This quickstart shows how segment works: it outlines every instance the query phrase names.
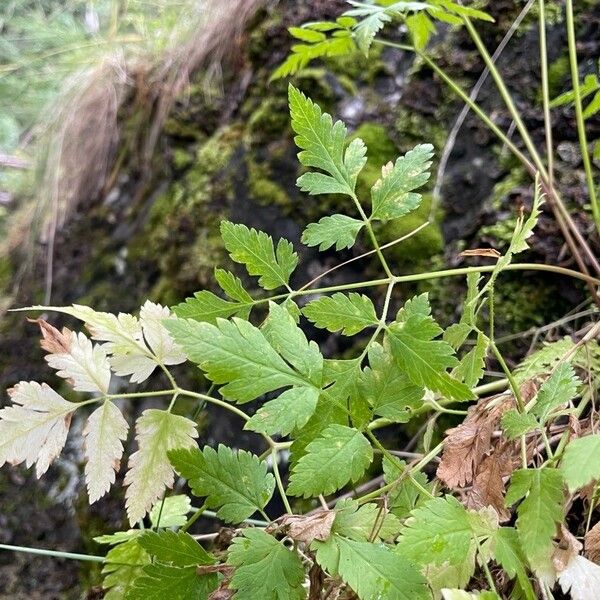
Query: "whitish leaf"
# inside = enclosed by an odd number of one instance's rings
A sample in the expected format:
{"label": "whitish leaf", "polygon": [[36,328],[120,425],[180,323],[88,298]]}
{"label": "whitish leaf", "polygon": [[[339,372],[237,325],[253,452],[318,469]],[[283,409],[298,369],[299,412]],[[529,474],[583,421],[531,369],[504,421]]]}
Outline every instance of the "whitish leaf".
{"label": "whitish leaf", "polygon": [[335,519],[333,523],[332,531],[346,538],[361,541],[370,541],[374,539],[387,540],[394,537],[401,530],[400,520],[383,508],[373,503],[359,505],[357,501],[352,499],[346,499],[338,502],[335,507]]}
{"label": "whitish leaf", "polygon": [[173,496],[167,497],[153,507],[149,515],[152,526],[157,528],[159,526],[164,528],[173,527],[182,527],[187,521],[187,515],[191,510],[191,502],[189,497],[183,494],[179,494]]}
{"label": "whitish leaf", "polygon": [[473,394],[467,386],[453,378],[446,370],[453,367],[457,366],[458,362],[450,345],[442,340],[434,340],[443,332],[431,317],[414,314],[406,319],[405,323],[393,323],[389,329],[389,338],[392,352],[400,368],[415,385],[423,386],[457,400],[467,400],[472,398]]}
{"label": "whitish leaf", "polygon": [[150,557],[138,543],[137,539],[134,539],[118,544],[107,553],[102,571],[104,577],[103,582],[103,587],[105,591],[104,600],[123,600],[131,591],[135,582],[142,574],[143,566],[150,562]]}
{"label": "whitish leaf", "polygon": [[373,453],[370,443],[360,431],[345,426],[333,424],[327,427],[320,436],[306,446],[306,453],[293,468],[288,488],[289,495],[311,497],[321,494],[327,495],[339,489],[351,481],[356,481],[364,472],[373,459]]}
{"label": "whitish leaf", "polygon": [[142,572],[134,581],[124,600],[163,600],[167,598],[171,600],[208,600],[211,594],[218,586],[218,577],[216,573],[203,575],[199,575],[196,566],[184,567],[176,567],[159,563],[144,566]]}
{"label": "whitish leaf", "polygon": [[413,384],[404,373],[400,371],[391,353],[375,341],[368,349],[369,366],[362,371],[359,387],[361,393],[372,406],[376,415],[387,418],[396,422],[408,422],[412,416],[412,412],[423,404],[424,388]]}
{"label": "whitish leaf", "polygon": [[576,376],[573,367],[567,363],[561,363],[543,385],[540,387],[535,404],[531,410],[531,413],[538,417],[541,422],[545,422],[553,411],[557,408],[568,403],[576,397],[577,393],[577,388],[580,382]]}
{"label": "whitish leaf", "polygon": [[520,413],[515,409],[510,409],[502,415],[501,422],[502,428],[508,439],[513,440],[539,427],[539,424],[536,418],[530,413]]}
{"label": "whitish leaf", "polygon": [[280,388],[294,385],[305,387],[312,383],[288,365],[269,343],[261,331],[248,322],[234,317],[230,322],[219,319],[216,326],[208,323],[188,320],[172,320],[166,322],[166,326],[183,348],[190,360],[198,364],[208,378],[216,384],[224,384],[219,391],[225,398],[241,402],[246,402]]}
{"label": "whitish leaf", "polygon": [[313,387],[295,387],[285,391],[275,399],[267,402],[246,422],[244,429],[250,430],[261,433],[287,435],[295,430],[303,427],[308,421],[315,411],[319,395],[319,390]]}
{"label": "whitish leaf", "polygon": [[587,435],[587,436],[572,440],[565,449],[561,463],[560,470],[566,483],[571,493],[587,485],[593,481],[600,479],[600,435]]}
{"label": "whitish leaf", "polygon": [[293,129],[296,134],[295,143],[301,150],[297,157],[304,166],[317,168],[328,174],[308,173],[300,177],[297,183],[301,190],[311,194],[330,193],[354,194],[357,176],[366,162],[366,148],[361,140],[357,138],[345,149],[347,131],[346,126],[340,121],[333,122],[331,116],[321,111],[320,107],[290,84],[289,89],[289,102]]}
{"label": "whitish leaf", "polygon": [[366,296],[353,292],[346,294],[338,292],[330,296],[324,296],[307,304],[302,310],[304,316],[318,328],[326,329],[331,332],[340,332],[345,335],[353,335],[370,326],[376,326],[379,322],[372,301]]}
{"label": "whitish leaf", "polygon": [[396,160],[395,164],[389,163],[382,168],[382,174],[371,190],[372,202],[372,210],[371,219],[383,221],[398,218],[416,209],[421,201],[421,194],[413,191],[426,183],[430,175],[429,170],[433,153],[433,146],[429,144],[415,146],[415,148]]}
{"label": "whitish leaf", "polygon": [[551,563],[551,557],[553,546],[552,540],[556,530],[556,525],[564,520],[564,503],[563,480],[559,470],[552,468],[541,468],[537,469],[522,469],[514,472],[511,479],[511,483],[506,496],[506,503],[508,507],[523,498],[517,509],[518,518],[516,522],[516,526],[523,549],[533,570],[537,573],[545,573]]}
{"label": "whitish leaf", "polygon": [[312,546],[316,549],[316,560],[330,575],[338,576],[354,590],[361,600],[378,600],[384,596],[387,600],[425,600],[431,598],[425,579],[413,565],[400,555],[394,553],[384,546],[362,541],[347,539],[335,534],[326,542],[314,542]]}
{"label": "whitish leaf", "polygon": [[318,346],[314,341],[309,342],[304,333],[298,326],[289,311],[283,306],[270,301],[269,306],[269,314],[263,326],[262,330],[269,343],[281,356],[311,383],[318,387],[322,385],[323,359]]}
{"label": "whitish leaf", "polygon": [[357,236],[364,224],[363,222],[342,214],[336,214],[322,218],[316,223],[310,223],[303,232],[302,238],[302,242],[309,247],[319,246],[319,250],[323,251],[328,249],[335,244],[335,250],[341,250],[345,248],[350,248],[354,245]]}
{"label": "whitish leaf", "polygon": [[475,346],[461,359],[459,365],[453,370],[453,376],[462,381],[470,388],[474,387],[483,376],[485,367],[485,360],[489,345],[489,338],[481,332],[478,334]]}
{"label": "whitish leaf", "polygon": [[574,556],[570,561],[566,568],[558,574],[558,580],[563,593],[570,593],[571,600],[596,600],[600,589],[600,566],[582,556]]}
{"label": "whitish leaf", "polygon": [[60,453],[65,444],[73,412],[77,409],[78,405],[65,400],[47,385],[34,382],[20,382],[7,391],[13,405],[0,409],[0,466],[7,462],[14,465],[25,462],[27,469],[36,463],[36,474],[38,478],[46,472],[52,462]]}
{"label": "whitish leaf", "polygon": [[142,519],[167,488],[172,488],[174,481],[174,472],[168,458],[168,451],[195,446],[193,438],[197,437],[196,426],[193,421],[166,411],[154,409],[148,409],[143,412],[136,422],[136,440],[138,444],[138,450],[130,456],[125,482],[128,487],[126,494],[126,506],[129,520],[132,525]]}
{"label": "whitish leaf", "polygon": [[35,320],[40,327],[43,336],[41,347],[49,353],[45,358],[49,366],[57,370],[57,375],[67,380],[75,391],[108,393],[111,375],[109,363],[104,349],[98,345],[94,345],[83,333],[76,333],[64,327],[61,332],[42,319]]}
{"label": "whitish leaf", "polygon": [[185,361],[185,355],[182,350],[174,341],[162,323],[166,319],[174,316],[169,309],[158,304],[146,301],[140,310],[140,320],[146,342],[159,363],[166,365],[172,365],[179,364]]}
{"label": "whitish leaf", "polygon": [[90,504],[102,497],[108,491],[115,480],[115,472],[119,470],[121,458],[123,454],[123,443],[126,439],[129,427],[120,410],[113,402],[108,399],[89,416],[83,431],[86,458],[85,475]]}
{"label": "whitish leaf", "polygon": [[218,517],[227,522],[238,523],[264,508],[271,497],[275,486],[275,481],[272,475],[267,473],[266,463],[259,461],[257,457],[243,450],[236,452],[220,444],[217,451],[207,446],[202,451],[198,449],[174,451],[170,453],[171,462],[179,474],[187,479],[194,495],[206,498],[206,503],[209,508],[218,508]]}
{"label": "whitish leaf", "polygon": [[228,563],[236,568],[229,587],[236,590],[234,600],[301,600],[305,598],[306,593],[302,585],[305,577],[305,572],[302,562],[296,553],[288,549],[274,538],[260,529],[245,529],[242,537],[235,538],[229,550]]}
{"label": "whitish leaf", "polygon": [[282,286],[288,287],[289,279],[298,262],[298,256],[294,251],[291,243],[284,239],[280,239],[275,250],[273,239],[264,232],[249,228],[242,224],[235,224],[228,221],[222,221],[220,229],[222,238],[225,246],[233,260],[244,265],[250,275],[259,276],[258,284],[268,291]]}
{"label": "whitish leaf", "polygon": [[399,548],[402,554],[419,564],[430,564],[440,565],[446,562],[452,565],[459,564],[467,559],[472,542],[473,533],[471,521],[467,511],[453,496],[447,496],[443,498],[433,498],[411,512],[412,517],[406,521],[406,526],[403,530],[399,542]]}
{"label": "whitish leaf", "polygon": [[145,531],[137,540],[141,547],[150,555],[159,561],[181,567],[196,565],[210,565],[216,562],[215,558],[209,554],[204,549],[192,536],[187,533],[182,531],[176,532],[168,530],[157,532]]}

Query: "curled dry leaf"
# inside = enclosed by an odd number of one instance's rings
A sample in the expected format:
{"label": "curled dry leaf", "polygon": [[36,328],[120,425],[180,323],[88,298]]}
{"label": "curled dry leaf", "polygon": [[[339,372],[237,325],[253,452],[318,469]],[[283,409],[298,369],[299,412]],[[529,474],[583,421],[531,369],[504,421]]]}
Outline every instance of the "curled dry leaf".
{"label": "curled dry leaf", "polygon": [[597,522],[586,534],[584,540],[585,555],[593,562],[600,564],[600,522]]}
{"label": "curled dry leaf", "polygon": [[443,453],[437,472],[437,477],[449,487],[454,489],[463,487],[473,482],[476,473],[481,462],[490,451],[492,447],[492,434],[497,427],[503,413],[514,405],[514,401],[511,396],[505,394],[504,398],[496,396],[481,401],[468,409],[468,414],[463,423],[457,427],[448,430]]}
{"label": "curled dry leaf", "polygon": [[518,456],[518,446],[513,442],[503,441],[494,448],[491,453],[485,457],[478,467],[472,487],[466,494],[466,504],[468,508],[477,510],[484,507],[492,507],[496,512],[501,523],[510,520],[511,513],[505,506],[504,498],[506,478],[510,476],[516,466],[515,460]]}
{"label": "curled dry leaf", "polygon": [[552,562],[555,568],[559,573],[566,569],[574,557],[578,556],[583,546],[569,530],[561,523],[560,530],[559,542],[552,555]]}
{"label": "curled dry leaf", "polygon": [[322,510],[309,515],[304,516],[286,515],[281,518],[278,529],[284,532],[291,538],[297,541],[309,544],[314,540],[325,541],[329,538],[332,526],[336,516],[336,512],[332,510]]}
{"label": "curled dry leaf", "polygon": [[494,248],[477,248],[475,249],[468,249],[461,252],[459,256],[465,257],[469,257],[476,256],[494,258],[499,258],[503,255]]}

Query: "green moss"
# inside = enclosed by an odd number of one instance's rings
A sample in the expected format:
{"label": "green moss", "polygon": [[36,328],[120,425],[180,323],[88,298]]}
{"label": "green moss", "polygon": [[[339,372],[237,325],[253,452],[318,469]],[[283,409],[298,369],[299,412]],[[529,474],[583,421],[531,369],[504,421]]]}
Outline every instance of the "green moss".
{"label": "green moss", "polygon": [[265,163],[259,164],[248,157],[247,163],[248,179],[248,190],[251,198],[258,204],[268,206],[277,206],[283,209],[284,212],[289,212],[292,208],[290,198],[286,192],[272,177],[269,165]]}
{"label": "green moss", "polygon": [[[443,250],[444,242],[442,233],[439,224],[439,214],[433,222],[413,236],[389,249],[387,253],[395,264],[410,265],[416,265],[438,254]],[[432,194],[423,194],[422,202],[418,209],[401,218],[389,222],[381,227],[378,235],[380,242],[384,244],[404,236],[413,231],[428,220],[431,211],[432,199]]]}
{"label": "green moss", "polygon": [[173,165],[176,169],[180,170],[185,168],[189,166],[193,163],[194,159],[194,154],[187,149],[179,148],[175,148],[173,152],[173,158],[172,156]]}
{"label": "green moss", "polygon": [[387,69],[381,57],[382,55],[383,47],[374,45],[371,49],[368,57],[359,51],[348,54],[338,56],[328,57],[324,59],[324,65],[338,76],[347,79],[348,81],[368,84],[372,83],[377,76],[385,74]]}
{"label": "green moss", "polygon": [[564,54],[548,66],[548,81],[550,97],[552,99],[559,95],[563,91],[565,83],[568,79],[570,75],[570,68],[568,56]]}
{"label": "green moss", "polygon": [[406,107],[400,107],[396,113],[395,128],[402,152],[406,152],[418,144],[425,143],[431,143],[437,151],[441,151],[445,144],[447,135],[447,131],[442,121],[430,115],[426,116]]}
{"label": "green moss", "polygon": [[[507,175],[494,186],[490,200],[491,207],[495,213],[499,212],[506,207],[508,197],[515,189],[523,185],[527,180],[527,175],[523,166],[519,164],[511,169]],[[493,246],[497,249],[505,247],[509,244],[513,234],[516,222],[516,215],[513,210],[509,218],[503,219],[494,224],[481,227],[479,234],[481,238],[490,238],[498,242]]]}
{"label": "green moss", "polygon": [[272,96],[259,102],[259,106],[249,115],[248,122],[247,131],[251,141],[270,139],[281,135],[289,126],[289,119],[286,96]]}

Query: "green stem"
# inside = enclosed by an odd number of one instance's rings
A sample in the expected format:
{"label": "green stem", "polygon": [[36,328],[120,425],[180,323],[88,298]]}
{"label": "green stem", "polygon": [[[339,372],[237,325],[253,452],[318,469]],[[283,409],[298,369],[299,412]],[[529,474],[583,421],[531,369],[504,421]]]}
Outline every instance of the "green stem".
{"label": "green stem", "polygon": [[271,453],[273,470],[275,477],[277,486],[283,503],[286,510],[288,514],[292,515],[293,512],[286,494],[285,490],[279,469],[278,460],[277,462],[278,451],[276,447],[273,447]]}
{"label": "green stem", "polygon": [[493,340],[490,340],[490,348],[498,361],[508,380],[511,389],[515,397],[515,398],[519,412],[522,413],[525,411],[525,405],[518,385],[513,375]]}
{"label": "green stem", "polygon": [[393,278],[393,274],[390,269],[388,264],[382,252],[379,244],[377,240],[369,218],[368,218],[355,194],[351,196],[364,223],[374,248],[385,272],[388,277]]}
{"label": "green stem", "polygon": [[539,16],[538,21],[539,35],[542,89],[542,94],[546,143],[546,154],[548,173],[548,183],[550,187],[554,187],[554,176],[552,130],[550,107],[547,45],[546,34],[545,0],[539,0]]}
{"label": "green stem", "polygon": [[482,568],[485,574],[488,584],[493,592],[499,597],[497,590],[495,586],[494,580],[488,566],[482,551],[481,545],[477,536],[472,536],[477,546],[478,554]]}
{"label": "green stem", "polygon": [[191,526],[200,518],[205,511],[207,507],[206,503],[203,503],[186,522],[181,529],[182,533],[188,531]]}
{"label": "green stem", "polygon": [[50,557],[95,562],[105,562],[105,557],[101,556],[82,554],[67,552],[44,549],[10,545],[6,544],[0,544],[0,549],[16,552],[19,552]]}
{"label": "green stem", "polygon": [[592,167],[588,149],[583,112],[582,102],[576,46],[576,41],[573,8],[573,4],[572,0],[566,0],[565,8],[566,10],[566,19],[569,53],[569,58],[575,103],[574,101],[579,142],[585,171],[588,190],[593,216],[597,231],[600,233],[600,208],[598,204],[593,176]]}

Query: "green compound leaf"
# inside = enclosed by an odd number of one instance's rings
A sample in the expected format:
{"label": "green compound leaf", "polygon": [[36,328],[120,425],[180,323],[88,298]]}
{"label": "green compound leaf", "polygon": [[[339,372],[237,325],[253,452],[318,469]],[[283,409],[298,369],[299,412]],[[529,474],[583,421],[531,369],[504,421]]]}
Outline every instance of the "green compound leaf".
{"label": "green compound leaf", "polygon": [[319,250],[323,251],[328,249],[335,244],[335,250],[341,250],[345,248],[350,248],[354,245],[357,236],[364,224],[363,222],[342,214],[336,214],[322,218],[316,223],[310,223],[303,232],[302,238],[302,242],[309,247],[319,246]]}
{"label": "green compound leaf", "polygon": [[447,496],[443,498],[433,498],[411,512],[412,518],[406,521],[406,526],[403,530],[399,542],[400,552],[416,563],[425,565],[429,564],[440,565],[446,562],[451,565],[456,565],[467,560],[472,542],[473,532],[469,513],[457,499],[451,496]]}
{"label": "green compound leaf", "polygon": [[291,365],[310,382],[319,388],[322,383],[323,366],[324,362],[318,346],[314,341],[308,342],[304,332],[299,328],[290,312],[283,306],[269,302],[269,315],[262,328],[264,335],[273,348]]}
{"label": "green compound leaf", "polygon": [[400,368],[415,385],[423,386],[457,400],[467,400],[472,399],[473,395],[468,386],[456,380],[445,370],[457,366],[458,362],[450,345],[444,341],[434,339],[442,333],[441,329],[431,317],[414,314],[407,318],[404,323],[395,323],[390,326],[388,336],[393,354]]}
{"label": "green compound leaf", "polygon": [[136,580],[143,574],[142,567],[149,563],[151,559],[147,553],[139,544],[137,539],[131,539],[114,547],[107,553],[102,571],[104,577],[103,582],[103,588],[106,590],[104,598],[108,600],[123,600],[132,589]]}
{"label": "green compound leaf", "polygon": [[352,499],[345,499],[338,502],[335,507],[336,515],[332,527],[332,532],[347,538],[360,541],[369,541],[373,539],[388,540],[397,535],[401,527],[399,519],[376,504],[370,503],[359,505],[357,501]]}
{"label": "green compound leaf", "polygon": [[530,413],[520,413],[515,409],[510,409],[502,415],[501,424],[503,431],[510,440],[514,440],[527,433],[539,427],[539,424],[536,418]]}
{"label": "green compound leaf", "polygon": [[306,446],[306,453],[293,468],[288,489],[288,494],[296,496],[313,497],[322,494],[327,495],[339,489],[351,481],[355,481],[362,475],[373,459],[373,453],[370,443],[360,431],[346,426],[333,424],[328,426],[321,435]]}
{"label": "green compound leaf", "polygon": [[396,160],[395,164],[389,163],[382,168],[382,174],[371,190],[372,202],[372,209],[371,220],[385,221],[401,217],[417,208],[421,202],[421,194],[412,191],[426,183],[430,176],[429,170],[434,147],[430,144],[419,145]]}
{"label": "green compound leaf", "polygon": [[572,440],[565,449],[560,467],[561,472],[571,493],[587,485],[593,481],[600,479],[600,435],[596,434]]}
{"label": "green compound leaf", "polygon": [[452,375],[458,379],[463,381],[470,389],[475,386],[483,376],[485,367],[485,359],[487,355],[489,344],[489,338],[479,331],[475,346],[466,354],[462,358],[459,365],[454,370]]}
{"label": "green compound leaf", "polygon": [[269,343],[261,331],[248,322],[234,317],[230,322],[219,319],[216,326],[208,323],[181,319],[165,321],[165,326],[181,346],[189,359],[199,365],[209,379],[217,384],[226,384],[219,390],[225,398],[243,403],[280,388],[294,385],[305,386],[311,383],[289,366]]}
{"label": "green compound leaf", "polygon": [[218,284],[225,293],[233,300],[239,303],[245,304],[254,302],[249,293],[244,288],[240,279],[230,272],[216,267],[214,273]]}
{"label": "green compound leaf", "polygon": [[333,122],[331,116],[321,111],[320,107],[290,84],[289,89],[289,102],[292,121],[292,128],[297,135],[295,141],[301,152],[297,155],[302,165],[317,168],[327,174],[311,172],[299,177],[297,184],[301,190],[311,194],[338,193],[353,196],[358,175],[366,163],[366,148],[361,139],[355,138],[346,148],[347,127],[340,121]]}
{"label": "green compound leaf", "polygon": [[285,391],[275,399],[267,402],[248,420],[243,428],[260,433],[288,435],[294,430],[302,428],[309,420],[315,411],[319,397],[319,390],[312,387],[295,387]]}
{"label": "green compound leaf", "polygon": [[167,598],[171,600],[208,600],[209,596],[218,587],[218,578],[217,574],[198,575],[196,566],[184,567],[176,567],[159,563],[155,563],[144,567],[143,574],[136,579],[128,593],[124,596],[125,600],[163,600]]}
{"label": "green compound leaf", "polygon": [[220,318],[227,318],[238,315],[245,316],[251,307],[252,303],[243,304],[226,300],[207,290],[203,290],[195,293],[193,298],[188,298],[183,302],[173,307],[173,311],[179,318],[186,319],[191,319],[208,322],[214,324]]}
{"label": "green compound leaf", "polygon": [[187,533],[182,531],[176,532],[169,530],[158,532],[146,531],[136,539],[141,547],[150,555],[159,561],[172,564],[179,567],[214,564],[216,561],[192,536]]}
{"label": "green compound leaf", "polygon": [[229,550],[228,564],[235,567],[235,572],[228,587],[237,590],[234,600],[303,600],[307,595],[302,585],[305,577],[305,572],[302,562],[296,553],[288,549],[273,537],[259,529],[245,529],[242,537],[235,538]]}
{"label": "green compound leaf", "polygon": [[536,600],[536,596],[530,581],[526,568],[526,561],[525,556],[522,550],[517,531],[511,527],[501,527],[496,534],[494,542],[493,558],[506,572],[511,579],[516,577],[526,600]]}
{"label": "green compound leaf", "polygon": [[538,393],[536,402],[530,412],[537,416],[541,422],[545,422],[553,411],[557,408],[568,403],[576,397],[577,393],[577,388],[580,382],[576,376],[573,367],[567,363],[561,363],[541,387]]}
{"label": "green compound leaf", "polygon": [[288,287],[289,279],[298,262],[298,255],[294,252],[292,244],[284,239],[280,239],[275,250],[273,239],[264,232],[249,228],[242,224],[235,224],[228,221],[222,221],[220,229],[222,238],[226,248],[230,254],[232,260],[244,265],[250,275],[259,276],[258,284],[266,290],[271,290],[280,287]]}
{"label": "green compound leaf", "polygon": [[218,509],[217,515],[226,522],[238,523],[251,516],[254,512],[262,510],[271,498],[275,484],[274,477],[267,472],[267,465],[252,454],[243,450],[236,451],[219,444],[218,451],[206,446],[202,451],[196,449],[170,452],[169,457],[176,471],[188,481],[194,495],[206,498],[206,503],[209,508]]}
{"label": "green compound leaf", "polygon": [[403,557],[391,551],[386,546],[348,539],[335,534],[326,542],[313,542],[312,547],[316,549],[316,560],[331,576],[338,576],[354,590],[361,600],[378,600],[382,598],[389,600],[429,600],[431,596],[424,578],[414,566]]}
{"label": "green compound leaf", "polygon": [[186,515],[191,511],[191,502],[188,496],[180,494],[164,498],[162,502],[158,502],[151,510],[149,516],[152,526],[165,528],[172,527],[180,527],[184,525],[187,519]]}
{"label": "green compound leaf", "polygon": [[359,388],[361,393],[373,408],[375,414],[393,421],[403,423],[409,421],[413,411],[422,405],[425,391],[423,387],[413,384],[399,368],[389,350],[376,342],[370,345],[368,352],[369,367],[365,367],[360,377]]}
{"label": "green compound leaf", "polygon": [[563,479],[561,473],[556,468],[541,468],[537,469],[521,469],[513,473],[510,486],[506,495],[507,507],[523,499],[517,510],[518,517],[516,523],[516,528],[524,551],[533,570],[537,573],[543,573],[551,569],[551,557],[553,549],[552,539],[556,531],[556,525],[562,523],[564,519],[564,502]]}
{"label": "green compound leaf", "polygon": [[368,297],[354,292],[347,294],[338,292],[330,296],[326,296],[310,302],[302,309],[303,315],[317,327],[332,332],[340,332],[344,335],[354,335],[368,327],[378,325],[379,321],[377,317],[373,303]]}

